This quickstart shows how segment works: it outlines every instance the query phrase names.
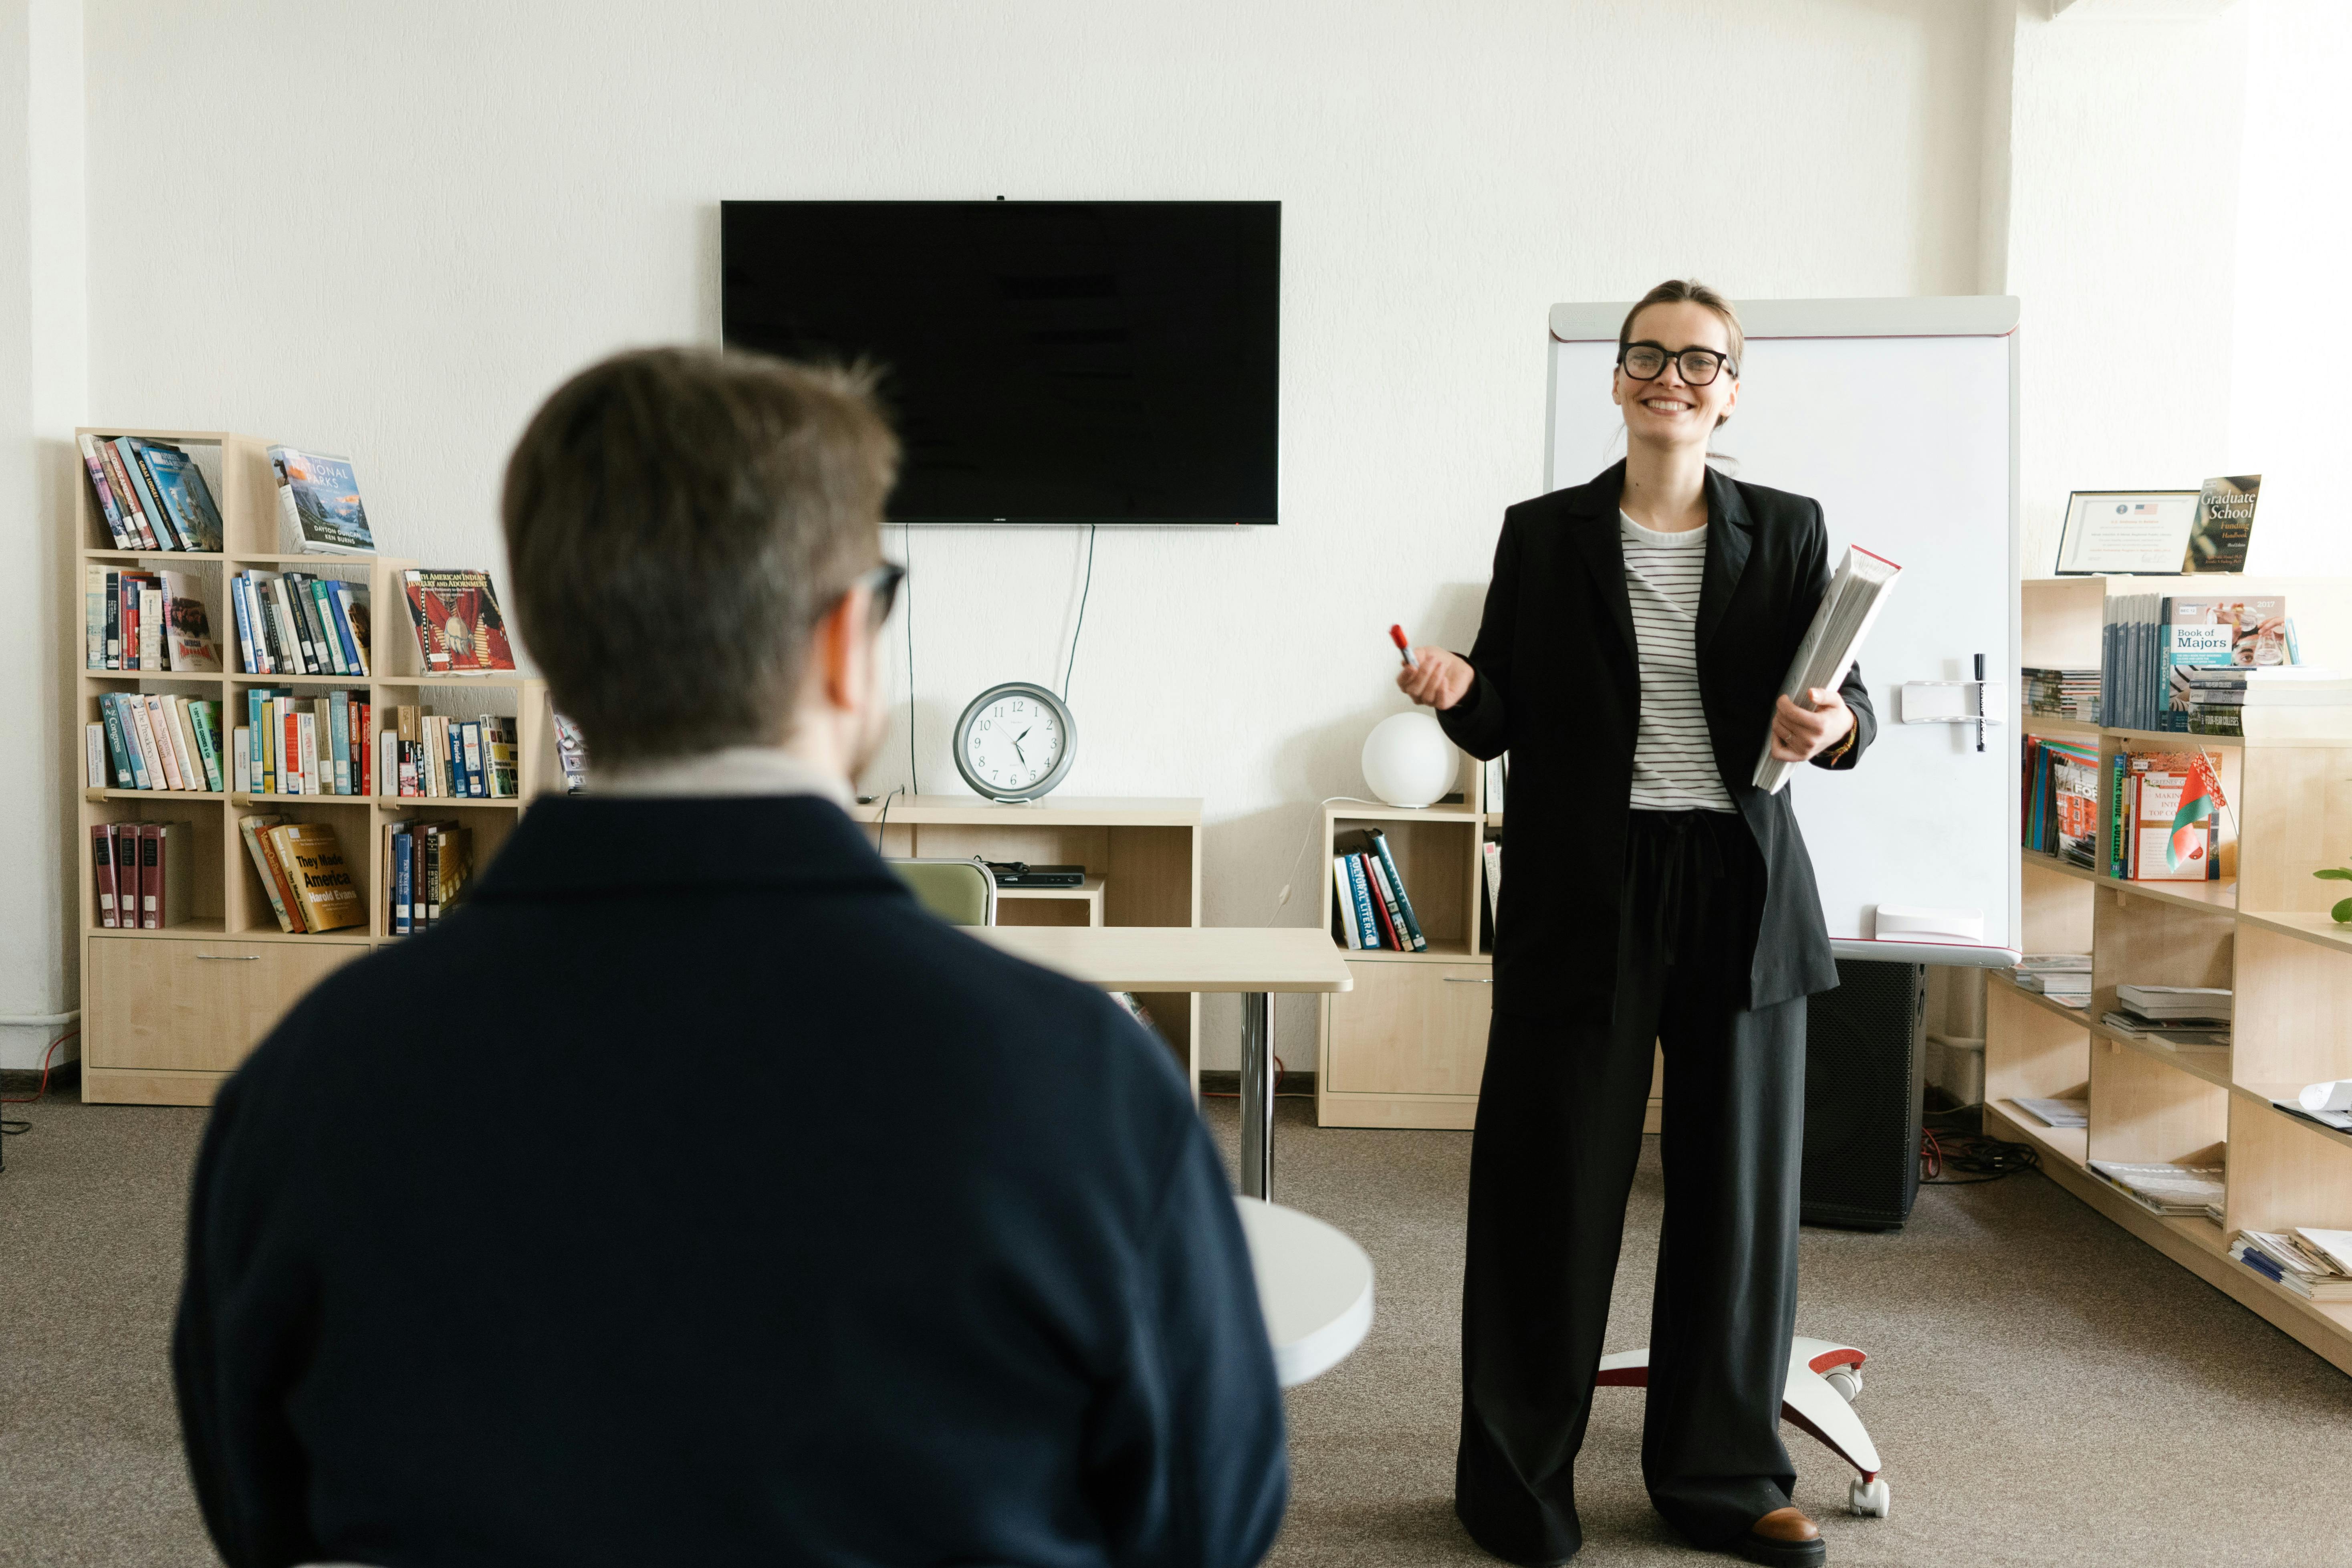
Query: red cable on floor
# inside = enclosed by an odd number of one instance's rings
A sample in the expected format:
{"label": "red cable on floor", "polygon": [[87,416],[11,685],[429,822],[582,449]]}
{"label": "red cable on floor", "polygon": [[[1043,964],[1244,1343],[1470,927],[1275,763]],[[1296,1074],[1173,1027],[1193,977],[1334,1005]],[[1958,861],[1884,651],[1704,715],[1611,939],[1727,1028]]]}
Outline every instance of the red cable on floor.
{"label": "red cable on floor", "polygon": [[44,1055],[39,1083],[34,1096],[20,1098],[0,1098],[0,1104],[31,1104],[41,1099],[45,1094],[54,1056],[58,1048],[68,1040],[77,1037],[79,1031],[76,1028],[68,1031],[50,1043]]}

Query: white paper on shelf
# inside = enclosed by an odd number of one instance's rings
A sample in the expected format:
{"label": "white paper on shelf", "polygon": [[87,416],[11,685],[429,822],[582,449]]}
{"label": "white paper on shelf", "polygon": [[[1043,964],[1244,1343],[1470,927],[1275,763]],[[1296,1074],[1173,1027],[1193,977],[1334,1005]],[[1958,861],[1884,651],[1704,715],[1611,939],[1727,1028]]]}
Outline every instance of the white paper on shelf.
{"label": "white paper on shelf", "polygon": [[[1901,568],[1895,563],[1855,546],[1848,546],[1781,684],[1780,693],[1806,707],[1801,693],[1818,688],[1834,689],[1842,683]],[[1752,779],[1754,786],[1775,794],[1784,786],[1794,764],[1773,758],[1769,732]]]}
{"label": "white paper on shelf", "polygon": [[2305,1110],[2352,1111],[2352,1079],[2313,1083],[2300,1089],[2298,1102]]}

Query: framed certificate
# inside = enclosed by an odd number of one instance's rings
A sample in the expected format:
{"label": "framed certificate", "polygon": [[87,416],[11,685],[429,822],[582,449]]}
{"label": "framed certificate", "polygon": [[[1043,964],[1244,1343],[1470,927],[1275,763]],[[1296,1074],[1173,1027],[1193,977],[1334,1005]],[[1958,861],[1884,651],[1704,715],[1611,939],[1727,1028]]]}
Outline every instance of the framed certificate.
{"label": "framed certificate", "polygon": [[2200,492],[2188,489],[2150,491],[2078,491],[2071,493],[2054,570],[2060,575],[2119,574],[2179,574],[2181,571]]}

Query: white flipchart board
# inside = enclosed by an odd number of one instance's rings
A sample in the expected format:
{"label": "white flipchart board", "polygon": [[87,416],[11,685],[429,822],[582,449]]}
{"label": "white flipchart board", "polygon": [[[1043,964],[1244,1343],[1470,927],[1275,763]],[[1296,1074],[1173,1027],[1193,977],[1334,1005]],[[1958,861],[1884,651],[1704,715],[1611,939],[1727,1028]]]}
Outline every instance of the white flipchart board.
{"label": "white flipchart board", "polygon": [[[2016,300],[2004,297],[1740,301],[1747,338],[1738,405],[1714,446],[1737,460],[1737,479],[1816,498],[1824,509],[1832,569],[1850,542],[1895,561],[1904,570],[1858,658],[1880,723],[1874,744],[1857,770],[1841,773],[1800,767],[1789,785],[1813,862],[1829,931],[1839,957],[1999,965],[2014,963],[2019,929],[2019,738],[2014,717],[2019,653]],[[1552,306],[1546,489],[1580,485],[1624,455],[1623,422],[1609,394],[1618,331],[1630,302]],[[1899,722],[1903,682],[1970,680],[1977,653],[2000,695],[1979,753],[1974,724]],[[1982,947],[1876,941],[1875,910],[1881,904],[1982,911]]]}

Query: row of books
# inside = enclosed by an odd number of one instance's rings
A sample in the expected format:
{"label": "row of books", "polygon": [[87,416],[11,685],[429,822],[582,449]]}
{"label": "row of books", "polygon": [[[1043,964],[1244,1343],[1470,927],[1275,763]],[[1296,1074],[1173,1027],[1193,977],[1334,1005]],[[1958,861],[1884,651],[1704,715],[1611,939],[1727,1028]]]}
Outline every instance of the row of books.
{"label": "row of books", "polygon": [[2027,667],[2021,670],[2021,693],[2029,715],[2061,718],[2095,725],[2100,722],[2101,670],[2095,668],[2066,668]]}
{"label": "row of books", "polygon": [[153,573],[93,563],[85,570],[86,668],[98,669],[215,673],[222,668],[206,606],[191,576],[178,572]]}
{"label": "row of books", "polygon": [[2021,840],[2023,847],[2087,868],[2096,868],[2098,763],[2096,747],[2027,734],[2021,748]]}
{"label": "row of books", "polygon": [[222,752],[221,705],[215,700],[147,693],[102,693],[99,698],[101,721],[86,725],[87,775],[92,787],[107,787],[110,763],[116,789],[219,793],[226,787]]}
{"label": "row of books", "polygon": [[412,797],[512,799],[520,794],[519,752],[515,720],[485,713],[468,721],[434,714],[420,706],[405,705],[394,709],[395,728],[383,731],[382,776],[395,781],[395,795]]}
{"label": "row of books", "polygon": [[232,575],[229,584],[242,667],[248,675],[327,675],[368,678],[371,635],[370,591],[366,584],[299,573],[254,570]]}
{"label": "row of books", "polygon": [[438,924],[470,877],[472,869],[472,830],[454,821],[406,820],[386,825],[384,831],[384,873],[388,885],[387,930],[396,935],[413,934]]}
{"label": "row of books", "polygon": [[2116,728],[2189,732],[2192,700],[2191,669],[2269,668],[2300,663],[2284,596],[2178,596],[2148,594],[2108,597],[2103,631],[2100,708]]}
{"label": "row of books", "polygon": [[240,794],[365,796],[377,793],[378,778],[365,738],[373,732],[373,699],[364,689],[298,693],[294,689],[259,687],[247,689],[247,724],[236,730],[232,746],[237,771],[235,787]]}
{"label": "row of books", "polygon": [[2306,1299],[2320,1301],[2352,1301],[2352,1230],[2299,1226],[2282,1232],[2242,1229],[2234,1237],[2228,1255],[2252,1271]]}
{"label": "row of books", "polygon": [[195,863],[194,826],[188,822],[158,823],[136,820],[92,825],[91,833],[95,893],[100,925],[104,928],[159,930],[191,919]]}
{"label": "row of books", "polygon": [[344,929],[365,922],[364,908],[332,826],[321,823],[290,822],[278,814],[263,814],[239,818],[239,833],[253,860],[282,931],[303,933]]}
{"label": "row of books", "polygon": [[1428,942],[1417,921],[1385,833],[1378,827],[1345,832],[1336,837],[1333,867],[1340,931],[1349,950],[1427,951]]}
{"label": "row of books", "polygon": [[2119,753],[2112,760],[2109,783],[2111,826],[2107,874],[2126,880],[2218,880],[2220,877],[2220,814],[2228,808],[2212,760],[2201,752],[2178,752]]}
{"label": "row of books", "polygon": [[114,437],[82,436],[79,444],[99,510],[116,549],[155,552],[220,552],[223,548],[223,519],[203,473],[186,449],[167,442],[132,437]]}

